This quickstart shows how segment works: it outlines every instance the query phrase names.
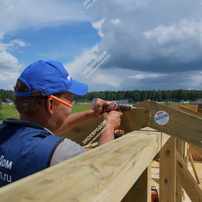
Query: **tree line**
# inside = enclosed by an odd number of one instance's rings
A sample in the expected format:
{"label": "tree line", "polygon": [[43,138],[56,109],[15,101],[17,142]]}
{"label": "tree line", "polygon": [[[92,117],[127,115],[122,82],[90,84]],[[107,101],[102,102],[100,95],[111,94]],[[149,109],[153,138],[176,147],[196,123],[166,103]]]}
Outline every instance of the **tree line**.
{"label": "tree line", "polygon": [[91,92],[86,95],[87,96],[81,97],[76,97],[74,98],[78,101],[89,101],[96,97],[102,98],[108,100],[127,100],[130,102],[136,102],[145,100],[164,101],[171,101],[178,102],[183,100],[186,101],[192,101],[197,100],[202,98],[202,91],[200,90],[134,90],[132,91],[107,91]]}
{"label": "tree line", "polygon": [[[151,99],[149,100],[160,101],[171,101],[178,102],[183,100],[184,101],[192,101],[200,99],[202,99],[202,90],[184,90],[181,89],[177,90],[142,90],[122,91],[100,91],[90,92],[86,95],[82,97],[76,96],[73,98],[78,102],[88,102],[97,97],[108,100],[127,100],[130,102],[136,102]],[[2,90],[1,88],[0,93],[0,101],[4,101],[6,99],[14,100],[14,92],[10,90]]]}
{"label": "tree line", "polygon": [[0,101],[5,101],[7,99],[14,100],[14,92],[11,90],[6,90],[0,89]]}

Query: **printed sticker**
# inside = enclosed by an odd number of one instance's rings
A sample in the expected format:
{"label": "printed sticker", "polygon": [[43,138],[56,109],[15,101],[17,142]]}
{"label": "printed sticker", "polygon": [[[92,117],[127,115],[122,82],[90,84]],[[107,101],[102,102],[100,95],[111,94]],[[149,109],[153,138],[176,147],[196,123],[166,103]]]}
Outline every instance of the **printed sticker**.
{"label": "printed sticker", "polygon": [[165,111],[159,111],[155,113],[154,118],[155,123],[161,126],[162,126],[166,125],[169,121],[170,119],[169,114]]}

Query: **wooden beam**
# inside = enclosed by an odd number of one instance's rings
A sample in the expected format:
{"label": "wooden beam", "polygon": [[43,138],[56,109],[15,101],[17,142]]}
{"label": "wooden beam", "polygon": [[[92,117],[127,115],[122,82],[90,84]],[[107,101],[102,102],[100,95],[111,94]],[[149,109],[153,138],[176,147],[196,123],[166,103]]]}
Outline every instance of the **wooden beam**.
{"label": "wooden beam", "polygon": [[165,202],[176,202],[176,138],[170,138],[169,140],[161,150],[160,153],[160,201]]}
{"label": "wooden beam", "polygon": [[[181,139],[177,138],[176,141],[176,146],[177,152],[181,155],[184,160],[188,159],[187,158],[187,146],[188,144],[184,141]],[[176,180],[176,201],[178,202],[182,202],[184,196],[184,192],[182,188],[180,180],[178,175],[177,173]]]}
{"label": "wooden beam", "polygon": [[151,167],[149,166],[143,173],[139,178],[132,188],[131,188],[122,201],[123,202],[151,202]]}
{"label": "wooden beam", "polygon": [[191,152],[189,150],[188,154],[191,166],[193,170],[193,171],[197,184],[200,184],[200,182],[196,169],[194,164],[194,160],[193,160]]}
{"label": "wooden beam", "polygon": [[149,165],[153,158],[159,151],[162,145],[168,140],[169,136],[165,135],[164,134],[162,139],[159,133],[148,128],[143,129],[145,130],[132,132],[118,139],[87,152],[70,160],[64,162],[38,173],[2,188],[0,191],[0,198],[2,202],[9,202],[13,201],[18,202],[42,202],[46,201],[53,202],[101,202],[114,202],[121,201],[129,190]]}
{"label": "wooden beam", "polygon": [[202,191],[189,171],[186,165],[186,164],[182,158],[179,154],[178,152],[177,154],[177,172],[179,176],[181,184],[190,198],[192,202],[202,202]]}
{"label": "wooden beam", "polygon": [[143,108],[138,108],[133,110],[124,112],[122,119],[122,127],[126,132],[127,133],[136,130],[146,127],[147,127],[148,120],[149,116],[148,111]]}
{"label": "wooden beam", "polygon": [[[150,101],[145,101],[136,106],[139,106],[144,107],[149,113],[149,117],[148,126],[159,130],[173,136],[181,138],[190,143],[190,142],[201,147],[202,147],[202,119],[201,117],[190,114],[181,110],[179,110],[160,104]],[[170,118],[169,117],[169,122],[165,125],[159,125],[155,122],[154,118],[155,114],[159,111],[164,111],[168,113]]]}

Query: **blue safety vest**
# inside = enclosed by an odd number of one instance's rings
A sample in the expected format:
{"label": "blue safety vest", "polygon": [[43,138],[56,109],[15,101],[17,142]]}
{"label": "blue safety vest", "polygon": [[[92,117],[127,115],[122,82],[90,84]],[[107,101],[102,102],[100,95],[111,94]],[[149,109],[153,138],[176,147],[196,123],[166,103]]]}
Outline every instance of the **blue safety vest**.
{"label": "blue safety vest", "polygon": [[37,172],[48,167],[50,163],[51,158],[57,146],[63,139],[63,138],[54,135],[46,129],[36,124],[30,122],[12,119],[10,119],[3,122],[0,126],[0,186],[3,186],[19,179]]}

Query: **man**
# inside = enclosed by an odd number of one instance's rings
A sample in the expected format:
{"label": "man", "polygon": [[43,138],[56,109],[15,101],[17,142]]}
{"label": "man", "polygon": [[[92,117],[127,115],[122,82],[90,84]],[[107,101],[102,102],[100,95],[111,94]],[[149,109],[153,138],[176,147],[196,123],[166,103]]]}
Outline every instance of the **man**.
{"label": "man", "polygon": [[[0,128],[0,187],[34,173],[84,152],[84,148],[72,141],[66,138],[60,136],[67,133],[69,129],[73,127],[80,121],[99,116],[103,113],[103,107],[111,102],[97,99],[92,109],[84,112],[71,114],[73,95],[77,95],[81,96],[87,94],[87,86],[84,84],[72,79],[62,64],[56,61],[46,61],[40,60],[28,66],[22,73],[18,79],[15,88],[15,93],[16,97],[15,104],[20,116],[20,120],[9,119],[4,121]],[[106,126],[99,140],[100,145],[106,143],[114,138],[114,130],[120,126],[120,119],[121,113],[116,111],[110,111],[106,118]]]}

